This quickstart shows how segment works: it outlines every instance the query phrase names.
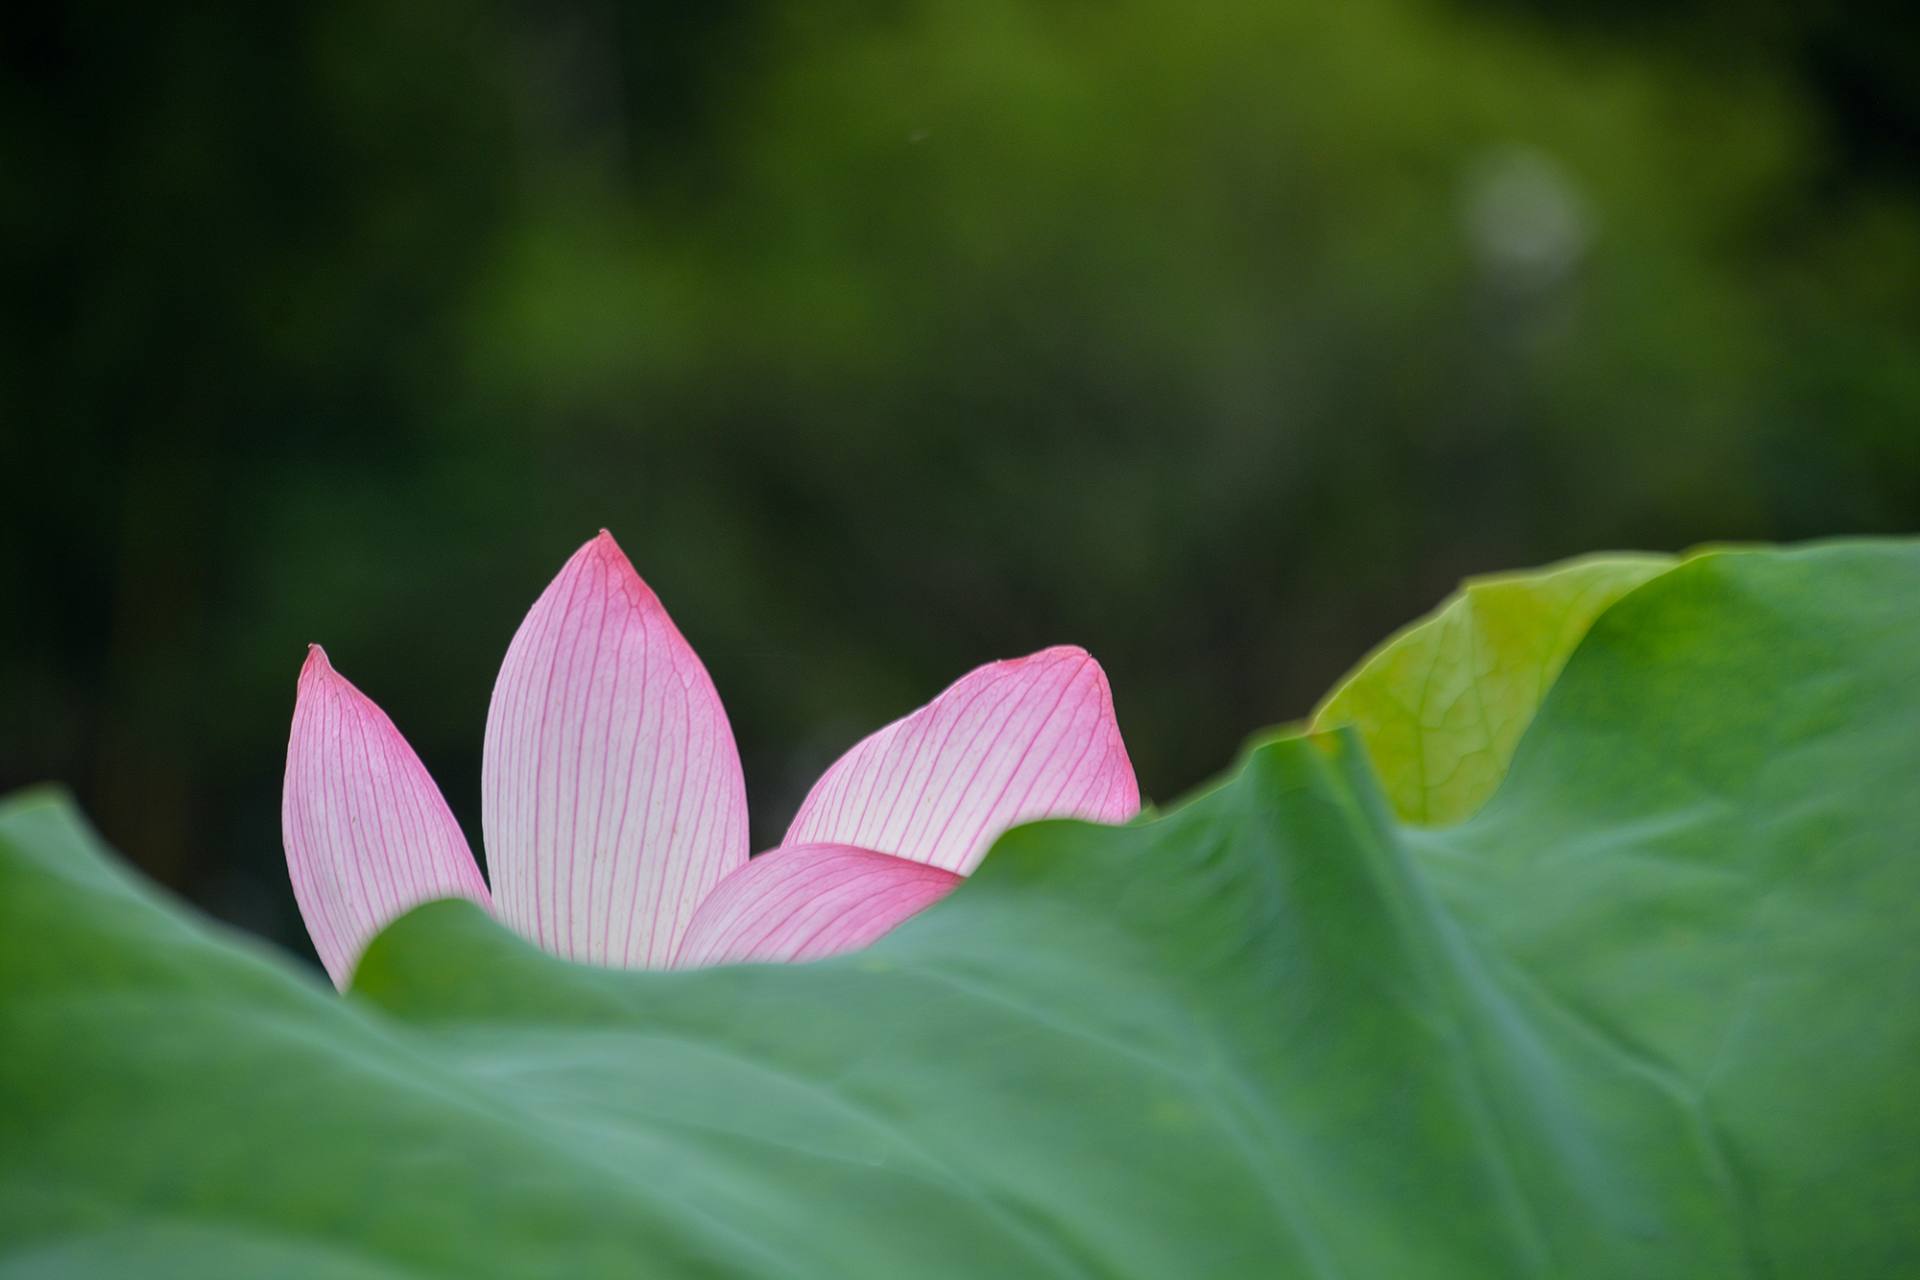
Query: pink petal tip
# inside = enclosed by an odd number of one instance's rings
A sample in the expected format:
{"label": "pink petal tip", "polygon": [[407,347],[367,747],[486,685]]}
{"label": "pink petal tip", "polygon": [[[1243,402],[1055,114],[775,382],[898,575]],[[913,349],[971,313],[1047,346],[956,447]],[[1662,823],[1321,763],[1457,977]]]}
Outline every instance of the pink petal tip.
{"label": "pink petal tip", "polygon": [[1096,660],[1078,646],[1056,646],[1025,657],[990,663],[963,676],[928,705],[868,736],[828,769],[803,802],[782,844],[837,843],[888,853],[962,874],[972,871],[997,835],[1019,822],[1048,817],[1075,817],[1104,822],[1123,822],[1139,810],[1138,786],[1116,721],[1108,680]]}
{"label": "pink petal tip", "polygon": [[385,713],[332,667],[322,647],[313,644],[302,667],[289,742],[282,806],[283,841],[294,893],[315,948],[335,984],[344,988],[366,943],[386,924],[420,902],[443,897],[466,897],[490,909],[489,893],[460,829],[424,766]]}

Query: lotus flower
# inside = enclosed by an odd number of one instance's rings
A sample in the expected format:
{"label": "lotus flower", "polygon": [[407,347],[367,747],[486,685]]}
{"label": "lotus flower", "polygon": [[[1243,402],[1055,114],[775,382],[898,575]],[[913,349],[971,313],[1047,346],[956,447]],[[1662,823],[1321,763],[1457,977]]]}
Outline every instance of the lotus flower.
{"label": "lotus flower", "polygon": [[485,880],[434,781],[389,718],[312,648],[299,678],[283,794],[283,836],[294,893],[323,965],[342,988],[371,936],[414,905],[440,897],[467,897],[546,950],[564,958],[619,968],[814,959],[865,946],[948,894],[979,862],[995,837],[1015,822],[1060,815],[1119,823],[1138,811],[1138,790],[1102,668],[1082,649],[1064,645],[972,670],[927,705],[855,744],[810,790],[779,847],[749,860],[746,791],[728,720],[706,669],[606,531],[578,550],[530,610],[509,647],[493,692],[484,735],[482,824],[492,883]]}

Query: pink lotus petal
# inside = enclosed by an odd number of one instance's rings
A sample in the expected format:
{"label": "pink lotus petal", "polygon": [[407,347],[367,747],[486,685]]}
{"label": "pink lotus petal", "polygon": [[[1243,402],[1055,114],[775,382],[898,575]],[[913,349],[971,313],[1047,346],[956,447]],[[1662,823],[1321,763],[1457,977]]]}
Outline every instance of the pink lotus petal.
{"label": "pink lotus petal", "polygon": [[466,897],[490,909],[489,893],[458,825],[424,766],[383,711],[330,666],[323,649],[314,645],[301,672],[288,749],[282,808],[283,841],[295,896],[316,950],[335,984],[344,989],[364,946],[383,926],[421,902],[444,897]]}
{"label": "pink lotus petal", "polygon": [[661,967],[670,963],[697,905],[722,877],[747,861],[747,818],[743,776],[727,718],[704,667],[610,535],[604,531],[574,554],[529,612],[511,643],[493,692],[485,733],[481,801],[489,864],[502,919],[558,956],[609,965]]}
{"label": "pink lotus petal", "polygon": [[976,866],[995,837],[1016,823],[1042,817],[1080,817],[1103,822],[1123,822],[1139,809],[1137,784],[1114,715],[1109,685],[1099,663],[1077,646],[1057,646],[1020,659],[989,664],[968,673],[927,706],[867,737],[827,770],[803,802],[782,844],[830,842],[884,852],[965,874]]}
{"label": "pink lotus petal", "polygon": [[676,963],[683,967],[742,962],[791,962],[811,960],[865,947],[952,891],[962,880],[951,872],[869,850],[834,844],[787,845],[755,858],[723,880],[700,906],[683,940]]}

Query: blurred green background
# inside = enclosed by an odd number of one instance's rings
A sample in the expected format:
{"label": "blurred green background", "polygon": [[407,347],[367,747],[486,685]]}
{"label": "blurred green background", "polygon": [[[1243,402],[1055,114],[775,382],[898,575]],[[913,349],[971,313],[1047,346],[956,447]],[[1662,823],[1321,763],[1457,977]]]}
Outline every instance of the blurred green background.
{"label": "blurred green background", "polygon": [[477,847],[480,734],[495,668],[522,613],[577,544],[610,526],[708,664],[735,724],[762,846],[776,839],[814,773],[853,740],[983,660],[1075,640],[1106,664],[1145,792],[1164,801],[1224,766],[1249,730],[1301,716],[1345,666],[1465,575],[1591,550],[1914,529],[1920,517],[1920,60],[1905,12],[1704,0],[1151,4],[1093,0],[681,5],[356,3],[318,6],[72,4],[0,19],[0,257],[7,287],[0,392],[8,486],[0,522],[0,786],[61,779],[142,867],[223,917],[304,946],[280,857],[277,795],[295,675],[310,640],[389,711],[429,764]]}

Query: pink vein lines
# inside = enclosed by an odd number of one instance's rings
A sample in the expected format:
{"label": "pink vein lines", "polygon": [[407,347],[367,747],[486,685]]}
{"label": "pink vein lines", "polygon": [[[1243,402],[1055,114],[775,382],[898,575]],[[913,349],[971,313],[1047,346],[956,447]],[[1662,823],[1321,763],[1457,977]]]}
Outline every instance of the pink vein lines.
{"label": "pink vein lines", "polygon": [[812,960],[865,946],[950,893],[1009,825],[1046,816],[1121,823],[1138,811],[1138,791],[1103,670],[1083,649],[1064,645],[972,670],[928,704],[859,741],[814,784],[778,847],[749,859],[745,786],[731,728],[707,670],[608,532],[603,531],[570,558],[532,607],[509,646],[489,706],[483,746],[482,823],[491,890],[433,780],[391,720],[313,647],[300,674],[283,791],[283,836],[293,890],[319,956],[337,985],[346,986],[365,944],[386,924],[424,900],[467,897],[542,948],[569,960],[626,968]]}

